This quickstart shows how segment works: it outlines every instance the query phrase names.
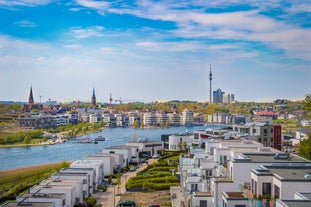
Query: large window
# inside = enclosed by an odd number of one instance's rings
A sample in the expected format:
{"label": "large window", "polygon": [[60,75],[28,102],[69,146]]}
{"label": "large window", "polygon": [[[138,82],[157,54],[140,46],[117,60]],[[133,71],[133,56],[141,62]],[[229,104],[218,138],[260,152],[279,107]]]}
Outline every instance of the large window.
{"label": "large window", "polygon": [[274,185],[274,196],[277,196],[275,195],[279,196],[280,194],[280,188],[276,185]]}
{"label": "large window", "polygon": [[262,186],[262,193],[263,195],[267,195],[271,197],[271,183],[263,183]]}
{"label": "large window", "polygon": [[198,184],[191,184],[191,192],[197,192],[198,190]]}
{"label": "large window", "polygon": [[225,155],[220,155],[220,164],[226,163],[227,161],[227,156]]}

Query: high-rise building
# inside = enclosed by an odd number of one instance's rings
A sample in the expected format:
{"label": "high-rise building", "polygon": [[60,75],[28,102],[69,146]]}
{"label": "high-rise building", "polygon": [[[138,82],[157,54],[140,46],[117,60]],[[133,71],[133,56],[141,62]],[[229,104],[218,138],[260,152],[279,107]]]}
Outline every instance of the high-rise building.
{"label": "high-rise building", "polygon": [[96,99],[95,92],[95,88],[93,88],[93,92],[91,100],[92,105],[95,106],[96,106]]}
{"label": "high-rise building", "polygon": [[223,98],[223,103],[231,103],[235,101],[235,97],[234,94],[226,93],[224,93]]}
{"label": "high-rise building", "polygon": [[224,92],[221,92],[223,91],[219,88],[215,91],[213,91],[213,102],[216,103],[221,103],[223,102],[223,98]]}

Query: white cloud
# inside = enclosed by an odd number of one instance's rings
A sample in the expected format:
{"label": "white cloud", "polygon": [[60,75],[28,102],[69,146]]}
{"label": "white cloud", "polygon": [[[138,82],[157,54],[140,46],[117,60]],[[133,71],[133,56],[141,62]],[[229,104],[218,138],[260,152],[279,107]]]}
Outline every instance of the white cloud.
{"label": "white cloud", "polygon": [[37,24],[31,21],[27,20],[22,20],[20,21],[14,22],[14,24],[20,27],[27,27],[31,28],[39,26]]}
{"label": "white cloud", "polygon": [[65,45],[62,47],[67,48],[78,48],[82,46],[78,44],[68,44],[70,45]]}
{"label": "white cloud", "polygon": [[71,28],[70,33],[77,39],[82,39],[94,37],[102,37],[103,35],[103,33],[104,27],[100,26],[92,26],[94,27],[83,28],[77,27]]}
{"label": "white cloud", "polygon": [[102,1],[86,0],[76,0],[76,2],[78,5],[90,8],[99,10],[103,10],[109,7],[110,3],[106,1]]}
{"label": "white cloud", "polygon": [[55,1],[56,0],[0,0],[0,5],[7,6],[27,6],[31,7],[32,6],[45,5]]}
{"label": "white cloud", "polygon": [[149,47],[156,46],[157,44],[153,42],[139,42],[135,44],[138,46],[147,47]]}

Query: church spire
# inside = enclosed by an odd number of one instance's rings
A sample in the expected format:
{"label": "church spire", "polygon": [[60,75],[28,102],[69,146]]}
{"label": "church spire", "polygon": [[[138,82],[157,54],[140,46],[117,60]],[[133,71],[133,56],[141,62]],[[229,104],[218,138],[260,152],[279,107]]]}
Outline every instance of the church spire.
{"label": "church spire", "polygon": [[29,105],[33,105],[34,103],[33,92],[32,91],[32,87],[31,85],[30,92],[28,103]]}
{"label": "church spire", "polygon": [[93,86],[93,94],[91,100],[92,105],[95,106],[96,106],[96,98],[95,93],[95,89]]}

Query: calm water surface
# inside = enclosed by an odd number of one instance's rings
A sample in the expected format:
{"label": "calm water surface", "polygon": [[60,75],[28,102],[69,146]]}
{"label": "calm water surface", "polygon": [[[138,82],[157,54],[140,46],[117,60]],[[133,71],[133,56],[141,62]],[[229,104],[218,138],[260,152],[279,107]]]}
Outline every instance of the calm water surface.
{"label": "calm water surface", "polygon": [[[103,148],[116,145],[125,145],[125,143],[132,140],[135,134],[139,139],[160,140],[162,134],[177,134],[185,132],[187,130],[191,133],[195,130],[205,129],[206,127],[201,126],[187,127],[180,126],[182,127],[173,127],[161,129],[162,128],[154,129],[142,129],[120,128],[109,128],[97,133],[82,136],[82,138],[95,138],[101,135],[106,138],[106,141],[98,142],[98,144],[82,144],[74,143],[74,141],[69,141],[62,144],[43,146],[29,147],[7,148],[0,149],[0,170],[5,170],[28,166],[37,165],[55,162],[72,161],[82,159],[86,156],[98,153]],[[216,127],[210,125],[207,127]]]}

